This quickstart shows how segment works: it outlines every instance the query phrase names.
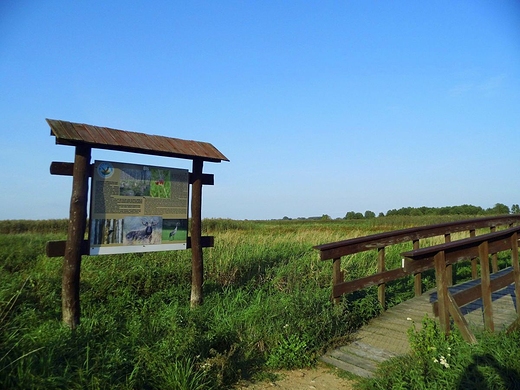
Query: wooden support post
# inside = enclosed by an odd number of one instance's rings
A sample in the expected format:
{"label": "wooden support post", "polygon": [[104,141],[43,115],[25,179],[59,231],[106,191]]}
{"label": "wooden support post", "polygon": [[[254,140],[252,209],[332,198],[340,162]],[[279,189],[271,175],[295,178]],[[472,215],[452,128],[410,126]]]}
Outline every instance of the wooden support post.
{"label": "wooden support post", "polygon": [[203,255],[201,241],[201,233],[202,189],[202,180],[203,160],[199,159],[194,159],[193,162],[192,176],[193,180],[192,187],[191,218],[191,226],[192,266],[192,283],[190,303],[192,308],[201,305],[203,301],[203,292],[202,288],[203,282]]}
{"label": "wooden support post", "polygon": [[[498,266],[498,258],[497,253],[492,253],[491,255],[492,273],[495,273],[499,271]],[[494,226],[493,225],[490,229],[490,232],[494,232],[496,231],[496,227]]]}
{"label": "wooden support post", "polygon": [[[416,297],[422,295],[422,275],[419,271],[419,273],[414,274],[414,292]],[[413,250],[419,249],[420,248],[420,244],[418,238],[417,240],[413,240]]]}
{"label": "wooden support post", "polygon": [[494,330],[492,302],[490,280],[489,253],[489,249],[488,242],[484,241],[483,243],[479,245],[479,254],[481,269],[481,282],[482,296],[484,316],[484,326],[486,330],[493,332]]}
{"label": "wooden support post", "polygon": [[519,259],[518,242],[518,233],[514,233],[511,238],[512,263],[514,279],[515,286],[516,306],[516,313],[520,316],[520,270]]}
{"label": "wooden support post", "polygon": [[[333,286],[334,286],[343,282],[343,274],[341,270],[341,258],[337,258],[333,259]],[[339,304],[340,302],[340,297],[336,297],[332,296],[333,300],[335,304]]]}
{"label": "wooden support post", "polygon": [[[477,259],[476,257],[472,257],[471,259],[471,263],[472,279],[477,279],[478,275],[477,268]],[[470,237],[474,237],[476,236],[476,232],[475,229],[471,229],[473,230],[470,230]]]}
{"label": "wooden support post", "polygon": [[448,291],[447,277],[445,255],[444,251],[439,251],[434,257],[435,271],[436,277],[437,291],[437,295],[439,311],[439,316],[440,328],[445,334],[449,334],[450,329]]}
{"label": "wooden support post", "polygon": [[80,323],[80,275],[82,248],[86,227],[89,171],[90,167],[91,149],[86,146],[76,146],[74,163],[72,191],[69,215],[68,234],[65,248],[62,281],[62,317],[63,323],[73,329]]}
{"label": "wooden support post", "polygon": [[[377,273],[381,273],[385,271],[385,247],[381,247],[383,248],[378,248],[378,254]],[[381,306],[384,311],[385,309],[385,284],[383,283],[378,285],[378,299]]]}
{"label": "wooden support post", "polygon": [[[451,265],[447,265],[446,269],[447,283],[448,287],[453,286],[453,265],[449,264]],[[451,242],[451,234],[449,233],[447,234],[445,234],[445,243],[447,243]]]}

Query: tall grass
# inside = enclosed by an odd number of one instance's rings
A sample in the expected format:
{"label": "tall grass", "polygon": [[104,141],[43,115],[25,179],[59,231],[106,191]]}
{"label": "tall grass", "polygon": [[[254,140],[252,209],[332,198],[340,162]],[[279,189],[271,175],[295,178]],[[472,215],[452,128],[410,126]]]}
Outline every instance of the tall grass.
{"label": "tall grass", "polygon": [[[180,251],[88,257],[83,258],[81,276],[81,323],[73,333],[61,325],[61,258],[47,258],[44,254],[45,241],[64,238],[65,229],[57,231],[35,222],[37,227],[25,225],[23,234],[0,234],[0,388],[135,389],[219,389],[226,388],[240,379],[262,376],[266,369],[311,366],[326,348],[344,342],[352,332],[380,311],[375,288],[348,295],[338,307],[330,302],[332,271],[330,262],[322,262],[312,246],[396,228],[403,228],[446,220],[398,217],[359,221],[251,221],[203,220],[204,233],[215,235],[215,247],[204,249],[205,277],[203,306],[190,310],[191,256],[190,251]],[[343,266],[351,278],[374,272],[375,263],[367,252],[345,259]],[[396,303],[413,290],[411,282],[405,280],[388,287],[387,296]],[[389,267],[400,262],[397,248],[395,253],[387,253]]]}

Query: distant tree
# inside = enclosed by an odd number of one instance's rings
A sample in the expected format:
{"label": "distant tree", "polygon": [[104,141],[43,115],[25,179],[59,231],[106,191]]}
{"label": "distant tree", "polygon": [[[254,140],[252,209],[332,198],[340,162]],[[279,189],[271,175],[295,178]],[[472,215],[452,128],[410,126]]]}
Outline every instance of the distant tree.
{"label": "distant tree", "polygon": [[373,211],[367,210],[364,214],[364,218],[368,219],[375,218],[376,215],[375,214]]}
{"label": "distant tree", "polygon": [[326,220],[327,221],[331,220],[331,217],[329,215],[325,214],[323,214],[320,219],[322,220]]}
{"label": "distant tree", "polygon": [[379,218],[380,217],[384,217],[385,216],[383,212],[379,212],[378,217]]}
{"label": "distant tree", "polygon": [[287,216],[285,216],[284,215],[283,220],[290,220],[292,219]]}
{"label": "distant tree", "polygon": [[520,214],[520,206],[517,204],[513,204],[511,208],[511,213],[514,214]]}
{"label": "distant tree", "polygon": [[345,218],[346,219],[361,219],[365,218],[362,216],[364,215],[359,212],[350,211],[346,213]]}
{"label": "distant tree", "polygon": [[505,205],[500,203],[496,203],[494,207],[486,210],[490,214],[496,215],[507,214],[511,213],[510,212],[509,207]]}

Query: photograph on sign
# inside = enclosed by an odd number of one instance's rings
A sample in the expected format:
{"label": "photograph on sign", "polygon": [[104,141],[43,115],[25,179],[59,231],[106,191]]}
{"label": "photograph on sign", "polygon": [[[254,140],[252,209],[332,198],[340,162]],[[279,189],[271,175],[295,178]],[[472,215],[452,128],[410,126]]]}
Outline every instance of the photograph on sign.
{"label": "photograph on sign", "polygon": [[91,211],[89,237],[91,255],[174,250],[187,249],[189,171],[180,169],[101,161],[95,161],[91,195]]}

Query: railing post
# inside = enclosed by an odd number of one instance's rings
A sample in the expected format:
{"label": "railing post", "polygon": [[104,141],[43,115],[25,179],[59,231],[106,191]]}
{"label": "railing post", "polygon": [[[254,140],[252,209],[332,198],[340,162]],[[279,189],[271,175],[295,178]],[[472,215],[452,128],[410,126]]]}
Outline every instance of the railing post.
{"label": "railing post", "polygon": [[[385,247],[380,247],[382,248],[378,248],[378,254],[377,273],[381,273],[385,271]],[[383,283],[379,285],[378,286],[378,299],[380,304],[384,311],[385,309],[385,284]]]}
{"label": "railing post", "polygon": [[517,315],[520,315],[520,305],[519,301],[520,297],[520,267],[519,262],[518,239],[518,233],[514,233],[511,238],[512,262],[515,286],[516,306]]}
{"label": "railing post", "polygon": [[[497,253],[493,253],[491,256],[492,269],[492,273],[494,273],[498,272],[498,260]],[[490,232],[495,232],[496,230],[496,226],[492,226],[490,229]]]}
{"label": "railing post", "polygon": [[[422,275],[419,271],[419,273],[414,274],[414,292],[416,297],[422,295]],[[420,246],[418,238],[417,240],[413,240],[413,250],[419,249]]]}
{"label": "railing post", "polygon": [[[450,265],[447,265],[446,270],[447,284],[449,287],[453,285],[453,267],[450,263]],[[451,235],[452,234],[448,233],[446,234],[445,235],[445,243],[447,243],[451,242]]]}
{"label": "railing post", "polygon": [[[333,287],[338,284],[343,282],[343,274],[341,270],[341,258],[337,258],[333,259]],[[332,297],[335,304],[339,304],[340,302],[340,298],[338,297],[334,297],[334,292]]]}
{"label": "railing post", "polygon": [[[477,279],[478,275],[477,268],[477,259],[478,258],[474,257],[472,258],[471,259],[471,263],[472,279]],[[475,229],[471,229],[470,232],[470,237],[474,237],[476,236],[476,232]]]}
{"label": "railing post", "polygon": [[444,251],[439,251],[434,257],[435,270],[437,289],[437,294],[439,313],[439,320],[441,329],[445,334],[449,334],[450,328],[449,311],[448,288],[445,255]]}
{"label": "railing post", "polygon": [[488,242],[484,241],[483,243],[479,245],[479,254],[481,269],[481,286],[482,296],[484,315],[484,323],[485,329],[492,332],[494,331],[493,316],[490,282],[489,255],[489,249]]}

